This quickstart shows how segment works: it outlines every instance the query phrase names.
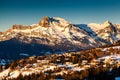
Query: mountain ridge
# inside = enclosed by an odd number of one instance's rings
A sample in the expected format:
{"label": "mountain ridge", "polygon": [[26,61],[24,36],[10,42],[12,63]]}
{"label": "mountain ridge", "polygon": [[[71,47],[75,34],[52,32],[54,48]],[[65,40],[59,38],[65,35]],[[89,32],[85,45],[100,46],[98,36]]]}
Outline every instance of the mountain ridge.
{"label": "mountain ridge", "polygon": [[[45,16],[40,20],[38,24],[34,24],[25,26],[23,25],[18,25],[16,24],[11,27],[11,28],[4,32],[1,32],[0,35],[0,41],[2,41],[4,45],[4,41],[8,41],[12,39],[16,39],[20,42],[24,43],[25,44],[38,44],[42,45],[47,46],[52,49],[52,52],[61,51],[61,52],[68,51],[74,51],[88,49],[105,45],[109,45],[114,43],[120,39],[120,25],[118,24],[113,24],[112,22],[108,21],[106,21],[102,24],[91,23],[89,24],[73,24],[62,18],[56,17],[49,17]],[[5,53],[5,52],[1,50],[0,52]],[[39,50],[40,54],[42,51]],[[49,52],[49,49],[48,51],[45,52]],[[18,53],[20,53],[19,50]],[[23,52],[24,54],[24,49]],[[8,48],[9,50],[9,47]],[[14,48],[13,49],[14,51]]]}

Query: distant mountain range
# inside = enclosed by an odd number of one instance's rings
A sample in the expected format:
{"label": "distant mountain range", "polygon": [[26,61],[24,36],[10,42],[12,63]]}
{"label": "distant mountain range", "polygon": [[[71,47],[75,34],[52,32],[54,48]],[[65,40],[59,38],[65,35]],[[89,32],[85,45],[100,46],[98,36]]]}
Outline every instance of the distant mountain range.
{"label": "distant mountain range", "polygon": [[58,53],[68,51],[75,51],[88,49],[105,45],[109,45],[112,44],[120,39],[120,24],[114,24],[109,21],[106,21],[102,24],[91,23],[89,24],[73,24],[69,22],[64,19],[57,17],[48,17],[46,16],[42,18],[38,24],[26,25],[27,26],[14,24],[11,28],[4,32],[0,32],[0,58],[18,59],[26,55],[19,55],[21,54],[36,55],[43,55],[46,53]]}

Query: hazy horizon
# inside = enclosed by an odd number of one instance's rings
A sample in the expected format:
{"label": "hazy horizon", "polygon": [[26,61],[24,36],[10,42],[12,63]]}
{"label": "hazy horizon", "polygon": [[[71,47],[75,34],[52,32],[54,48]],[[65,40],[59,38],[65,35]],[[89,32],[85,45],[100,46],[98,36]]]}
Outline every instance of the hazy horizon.
{"label": "hazy horizon", "polygon": [[95,23],[102,23],[107,20],[109,20],[114,23],[120,23],[120,15],[119,17],[120,11],[120,1],[118,0],[42,0],[44,1],[38,0],[1,0],[0,3],[0,31],[4,31],[11,27],[14,24],[30,25],[33,24],[38,23],[43,16],[56,17],[60,17],[65,19],[72,23],[76,24],[80,24]]}

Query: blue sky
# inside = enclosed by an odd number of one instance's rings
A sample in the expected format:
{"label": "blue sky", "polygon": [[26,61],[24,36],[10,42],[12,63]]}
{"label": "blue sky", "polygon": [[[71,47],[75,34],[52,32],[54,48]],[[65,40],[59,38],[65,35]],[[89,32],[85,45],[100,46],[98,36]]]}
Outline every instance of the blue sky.
{"label": "blue sky", "polygon": [[59,17],[64,18],[70,22],[73,23],[80,23],[78,24],[87,23],[85,24],[93,22],[98,23],[102,23],[107,20],[109,20],[114,23],[120,23],[120,0],[0,0],[0,31],[4,31],[11,27],[13,24],[17,24],[30,25],[36,23],[38,23],[43,16],[55,17]]}

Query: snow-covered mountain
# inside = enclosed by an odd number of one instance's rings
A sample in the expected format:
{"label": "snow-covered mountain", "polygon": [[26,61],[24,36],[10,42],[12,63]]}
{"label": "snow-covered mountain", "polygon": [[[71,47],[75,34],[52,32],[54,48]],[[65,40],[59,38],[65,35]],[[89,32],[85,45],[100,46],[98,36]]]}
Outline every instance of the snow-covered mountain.
{"label": "snow-covered mountain", "polygon": [[[107,21],[102,24],[91,23],[89,24],[73,24],[69,22],[64,19],[57,17],[48,17],[46,16],[42,18],[38,24],[34,24],[25,26],[21,25],[16,25],[18,24],[13,25],[13,27],[9,29],[5,32],[1,32],[0,35],[0,41],[3,42],[4,45],[4,41],[14,40],[13,43],[16,40],[21,43],[24,44],[31,44],[33,45],[29,45],[33,47],[35,43],[36,44],[44,45],[48,47],[53,51],[57,50],[64,51],[74,51],[78,50],[87,49],[100,46],[105,45],[111,44],[120,39],[120,25],[118,24],[114,24],[109,21]],[[24,52],[25,51],[21,52],[24,53]],[[5,51],[0,51],[3,52]]]}

